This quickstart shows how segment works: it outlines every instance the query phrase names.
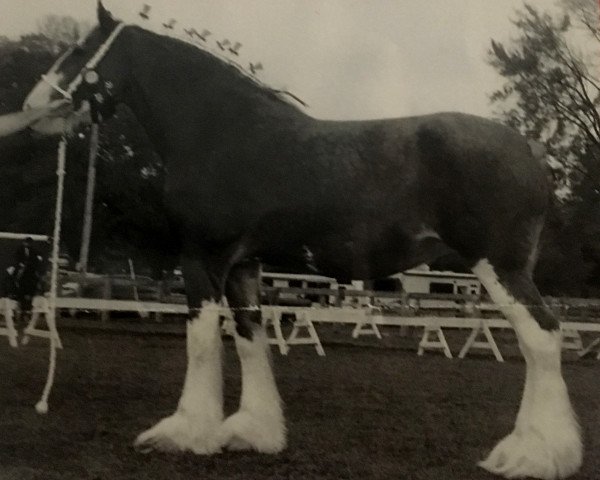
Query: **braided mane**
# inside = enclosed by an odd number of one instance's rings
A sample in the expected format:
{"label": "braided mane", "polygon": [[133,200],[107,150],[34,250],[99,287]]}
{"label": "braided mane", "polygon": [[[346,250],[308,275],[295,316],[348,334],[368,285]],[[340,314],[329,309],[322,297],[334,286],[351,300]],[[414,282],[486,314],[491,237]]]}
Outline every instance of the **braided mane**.
{"label": "braided mane", "polygon": [[211,47],[207,41],[194,40],[189,35],[185,36],[180,34],[165,32],[159,32],[135,22],[134,26],[163,38],[175,41],[190,46],[195,47],[198,51],[213,57],[225,66],[230,68],[233,73],[242,78],[248,81],[265,93],[272,96],[289,105],[296,107],[299,105],[303,107],[308,107],[308,105],[296,95],[286,90],[278,89],[272,87],[264,83],[240,64],[233,59],[225,55],[219,50]]}

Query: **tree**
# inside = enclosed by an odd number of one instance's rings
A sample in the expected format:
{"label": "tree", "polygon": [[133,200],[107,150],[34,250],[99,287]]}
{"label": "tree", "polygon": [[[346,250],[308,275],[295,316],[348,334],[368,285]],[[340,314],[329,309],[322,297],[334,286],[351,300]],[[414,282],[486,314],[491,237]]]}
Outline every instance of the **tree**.
{"label": "tree", "polygon": [[74,44],[81,39],[84,33],[90,29],[89,24],[79,22],[71,17],[55,15],[47,15],[37,22],[38,33],[45,38],[50,40],[55,45],[70,45]]}
{"label": "tree", "polygon": [[[119,257],[122,261],[132,257],[137,267],[150,267],[155,274],[172,266],[176,261],[176,245],[167,222],[162,201],[163,167],[140,126],[126,109],[119,109],[117,116],[102,125],[95,205],[96,216],[93,227],[90,261],[96,266],[105,265]],[[56,188],[56,138],[38,138],[26,132],[0,139],[0,230],[48,234],[52,229]],[[47,17],[40,23],[41,33],[30,33],[15,41],[0,37],[0,65],[3,74],[0,78],[0,114],[20,109],[24,99],[40,77],[72,42],[78,39],[83,29],[74,20],[67,17]],[[83,129],[69,139],[65,185],[62,237],[64,249],[75,259],[78,255],[80,247],[86,180],[89,129]]]}
{"label": "tree", "polygon": [[[56,168],[46,161],[56,142],[51,141],[31,142],[28,133],[21,133],[7,138],[0,139],[0,165],[2,172],[0,179],[0,229],[12,231],[28,231],[32,233],[47,233],[40,231],[45,226],[34,220],[34,211],[43,219],[51,212],[53,195],[51,188]],[[0,43],[0,67],[3,73],[0,77],[0,113],[6,113],[20,109],[27,92],[32,88],[38,78],[53,63],[53,54],[47,47],[47,41],[41,48],[38,36],[28,35],[17,41],[5,39]]]}
{"label": "tree", "polygon": [[599,8],[599,3],[595,0],[562,0],[561,3],[564,9],[572,14],[577,19],[579,27],[587,34],[591,34],[593,38],[600,42],[600,31]]}
{"label": "tree", "polygon": [[[577,27],[584,27],[587,36],[597,40],[598,31],[585,25],[591,25],[589,6],[591,0],[562,0],[565,10],[561,18],[553,18],[550,14],[542,13],[526,3],[523,11],[518,11],[514,25],[519,29],[519,37],[508,47],[492,39],[488,62],[507,80],[502,88],[492,93],[490,100],[501,107],[500,116],[503,121],[531,138],[543,141],[554,160],[554,171],[564,183],[577,182],[585,172],[580,161],[581,157],[589,152],[595,155],[600,145],[600,116],[598,109],[600,102],[600,80],[595,76],[591,57],[580,52],[574,47]],[[574,13],[575,23],[568,13]]]}
{"label": "tree", "polygon": [[492,40],[488,61],[505,79],[504,86],[490,95],[492,102],[498,106],[501,120],[529,137],[544,142],[549,154],[549,163],[554,173],[560,201],[555,202],[544,231],[536,278],[542,290],[552,294],[588,295],[600,293],[600,116],[598,110],[600,103],[600,81],[596,74],[598,69],[593,55],[584,53],[579,45],[600,50],[599,11],[596,0],[561,0],[562,14],[554,16],[540,12],[527,3],[513,22],[520,34],[508,45]]}

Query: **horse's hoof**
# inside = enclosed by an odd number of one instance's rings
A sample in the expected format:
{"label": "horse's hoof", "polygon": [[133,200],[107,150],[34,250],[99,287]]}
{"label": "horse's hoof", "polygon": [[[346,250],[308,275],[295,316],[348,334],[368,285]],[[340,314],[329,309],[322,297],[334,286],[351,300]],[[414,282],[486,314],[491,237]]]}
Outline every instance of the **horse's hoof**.
{"label": "horse's hoof", "polygon": [[275,415],[271,417],[267,417],[255,415],[251,412],[245,410],[241,410],[227,418],[220,428],[219,439],[220,437],[220,445],[225,448],[236,451],[243,450],[253,450],[262,453],[273,454],[281,452],[286,447],[286,431],[283,416]]}
{"label": "horse's hoof", "polygon": [[556,438],[544,438],[540,431],[530,428],[520,432],[513,432],[498,443],[486,460],[480,462],[479,466],[493,473],[510,479],[531,478],[546,480],[564,479],[578,471],[582,462],[582,448],[578,433],[574,437],[565,432],[556,431],[556,437],[564,435],[561,441],[555,443]]}
{"label": "horse's hoof", "polygon": [[214,422],[201,422],[195,418],[191,419],[180,413],[175,414],[162,420],[153,427],[139,435],[134,443],[134,448],[143,453],[148,453],[153,451],[174,452],[190,451],[194,453],[207,455],[220,452],[220,444],[217,437],[218,424]]}

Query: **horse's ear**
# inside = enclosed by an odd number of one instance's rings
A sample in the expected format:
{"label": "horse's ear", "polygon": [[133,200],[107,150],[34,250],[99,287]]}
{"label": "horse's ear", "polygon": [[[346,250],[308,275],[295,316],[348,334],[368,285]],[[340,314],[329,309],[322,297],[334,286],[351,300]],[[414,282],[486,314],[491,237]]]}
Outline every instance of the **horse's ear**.
{"label": "horse's ear", "polygon": [[101,28],[104,32],[108,32],[112,31],[115,26],[116,22],[109,11],[105,9],[103,5],[101,0],[98,0],[97,9],[97,13],[99,24]]}

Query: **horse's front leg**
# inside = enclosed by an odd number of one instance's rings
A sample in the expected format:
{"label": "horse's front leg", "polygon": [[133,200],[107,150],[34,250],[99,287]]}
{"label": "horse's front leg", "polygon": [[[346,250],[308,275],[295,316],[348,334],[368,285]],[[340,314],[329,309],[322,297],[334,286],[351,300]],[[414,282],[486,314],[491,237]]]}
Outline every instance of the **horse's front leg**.
{"label": "horse's front leg", "polygon": [[183,264],[190,315],[187,327],[187,352],[188,360],[184,388],[175,413],[163,419],[153,427],[139,435],[135,442],[136,447],[145,453],[152,450],[171,451],[191,451],[198,454],[209,454],[219,452],[221,446],[218,433],[223,420],[222,367],[222,344],[219,323],[219,306],[216,300],[221,298],[215,283],[207,273],[203,263],[197,258],[183,257]]}
{"label": "horse's front leg", "polygon": [[286,446],[286,433],[284,416],[271,365],[270,350],[265,331],[261,324],[261,314],[259,297],[260,267],[257,261],[247,261],[237,265],[231,270],[226,286],[226,294],[229,305],[233,311],[236,323],[235,342],[241,365],[242,389],[239,410],[225,420],[220,429],[221,445],[232,450],[254,450],[264,453],[278,453]]}

